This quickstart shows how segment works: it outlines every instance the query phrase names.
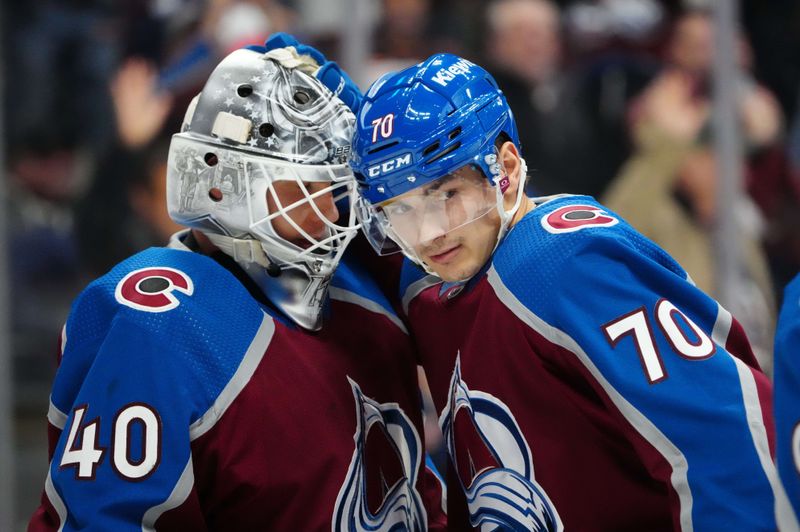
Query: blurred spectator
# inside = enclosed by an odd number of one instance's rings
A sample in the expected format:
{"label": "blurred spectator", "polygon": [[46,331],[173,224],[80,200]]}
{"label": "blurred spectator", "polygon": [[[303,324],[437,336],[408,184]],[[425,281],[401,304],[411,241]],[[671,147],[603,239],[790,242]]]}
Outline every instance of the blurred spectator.
{"label": "blurred spectator", "polygon": [[[761,214],[749,196],[742,194],[735,205],[717,206],[717,166],[710,140],[710,73],[713,50],[712,21],[705,12],[689,12],[678,20],[668,47],[668,65],[632,107],[630,123],[637,149],[603,198],[604,204],[624,217],[641,232],[656,242],[681,263],[700,288],[712,294],[717,289],[714,276],[715,266],[712,245],[712,228],[719,208],[735,209],[737,216],[744,268],[737,311],[764,368],[769,371],[772,333],[774,326],[775,305],[769,269],[761,243],[764,222]],[[779,143],[781,129],[781,118],[778,106],[768,91],[743,72],[738,86],[740,118],[749,161]],[[741,65],[748,65],[747,49],[742,38]]]}
{"label": "blurred spectator", "polygon": [[[544,0],[500,0],[492,3],[487,10],[487,14],[490,33],[489,54],[497,68],[514,74],[536,92],[546,93],[548,84],[555,82],[561,67],[562,45],[561,41],[559,11],[554,3]],[[534,93],[534,99],[547,100],[546,96],[537,97]],[[546,107],[546,103],[542,102],[541,107]]]}
{"label": "blurred spectator", "polygon": [[382,0],[380,13],[375,25],[371,40],[372,54],[364,73],[365,80],[357,80],[366,87],[373,81],[387,72],[401,70],[423,60],[434,53],[445,52],[457,53],[461,51],[460,39],[452,33],[452,28],[459,25],[458,10],[452,12],[442,9],[437,9],[433,0]]}
{"label": "blurred spectator", "polygon": [[30,156],[31,149],[35,149],[39,158],[66,150],[96,153],[104,147],[111,129],[106,119],[110,112],[110,101],[107,89],[107,80],[113,70],[119,51],[119,43],[116,37],[119,21],[116,3],[100,0],[79,2],[65,2],[35,1],[4,8],[11,45],[3,48],[7,75],[5,107],[6,112],[8,141],[15,163]]}
{"label": "blurred spectator", "polygon": [[[204,4],[205,9],[196,13],[197,19],[185,20],[180,10],[162,14],[168,19],[163,23],[168,26],[173,25],[171,31],[172,37],[163,55],[158,82],[159,87],[175,94],[178,100],[176,107],[181,110],[200,89],[202,84],[218,61],[234,49],[253,44],[263,44],[271,32],[288,30],[293,18],[292,12],[276,2],[268,1],[226,0],[210,0]],[[172,18],[178,19],[173,23]]]}
{"label": "blurred spectator", "polygon": [[381,20],[375,30],[374,51],[377,56],[399,59],[411,59],[417,61],[421,60],[433,53],[430,48],[431,43],[428,39],[430,19],[430,4],[428,0],[383,0],[383,12]]}
{"label": "blurred spectator", "polygon": [[797,93],[800,80],[800,3],[795,0],[771,0],[767,2],[760,0],[741,0],[741,19],[752,42],[754,59],[754,71],[759,80],[765,83],[774,92],[784,111],[784,116],[791,117],[797,113]]}
{"label": "blurred spectator", "polygon": [[624,110],[628,99],[643,85],[637,64],[624,57],[603,56],[588,68],[566,69],[564,65],[566,46],[562,35],[560,11],[551,0],[494,0],[487,8],[486,16],[488,27],[487,53],[489,67],[506,96],[519,124],[525,124],[519,132],[523,153],[531,168],[530,193],[537,195],[564,193],[600,194],[628,155],[628,145],[624,126]]}
{"label": "blurred spectator", "polygon": [[153,13],[167,29],[169,48],[162,51],[164,66],[160,69],[151,61],[134,57],[122,65],[110,82],[116,128],[111,145],[99,160],[88,192],[76,206],[78,237],[83,264],[94,275],[99,275],[125,257],[146,247],[163,244],[176,227],[169,218],[163,201],[169,135],[178,131],[181,117],[171,113],[172,109],[186,107],[219,59],[234,49],[251,44],[262,44],[273,30],[286,29],[292,18],[292,12],[276,2],[261,2],[242,0],[210,0],[203,10],[170,10],[163,6]]}
{"label": "blurred spectator", "polygon": [[73,203],[84,192],[96,156],[107,144],[112,128],[108,120],[111,110],[107,79],[119,54],[119,9],[115,2],[99,0],[75,2],[33,1],[3,3],[4,139],[7,151],[7,215],[9,224],[10,298],[15,302],[11,325],[14,362],[15,399],[21,409],[32,409],[46,404],[46,379],[50,378],[56,346],[52,339],[62,325],[71,300],[83,284],[74,232]]}
{"label": "blurred spectator", "polygon": [[132,58],[122,66],[112,81],[111,86],[115,112],[118,140],[100,161],[89,192],[77,206],[78,237],[84,265],[94,274],[103,273],[122,258],[152,245],[163,245],[177,228],[168,217],[164,201],[169,133],[160,134],[172,107],[173,96],[158,86],[158,73],[154,65],[140,58]]}
{"label": "blurred spectator", "polygon": [[111,92],[113,97],[115,121],[119,139],[123,145],[131,149],[137,149],[151,141],[161,128],[172,106],[172,95],[157,86],[158,81],[155,66],[143,59],[131,58],[121,67],[111,82]]}
{"label": "blurred spectator", "polygon": [[219,57],[224,57],[228,53],[249,44],[263,44],[271,32],[288,31],[291,27],[294,16],[293,12],[275,0],[210,0],[209,4],[201,25],[201,31],[213,45]]}

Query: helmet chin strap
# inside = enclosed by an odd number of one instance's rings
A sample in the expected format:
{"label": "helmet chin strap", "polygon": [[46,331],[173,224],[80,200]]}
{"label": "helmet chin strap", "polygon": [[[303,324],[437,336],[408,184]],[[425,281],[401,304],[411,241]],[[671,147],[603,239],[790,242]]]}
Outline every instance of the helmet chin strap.
{"label": "helmet chin strap", "polygon": [[265,253],[260,242],[253,239],[240,239],[218,234],[203,232],[212,243],[224,253],[230,256],[238,263],[255,263],[267,269],[274,264]]}
{"label": "helmet chin strap", "polygon": [[259,241],[251,239],[239,239],[218,234],[204,233],[214,245],[237,262],[252,280],[256,283],[272,304],[298,325],[307,330],[316,331],[322,328],[324,310],[328,297],[328,289],[333,270],[315,272],[305,263],[295,263],[282,268],[268,257]]}
{"label": "helmet chin strap", "polygon": [[518,211],[524,196],[524,178],[527,174],[527,165],[524,159],[520,157],[520,166],[518,170],[519,175],[517,192],[515,202],[511,209],[506,211],[504,207],[504,193],[501,189],[499,182],[502,176],[498,177],[495,184],[496,190],[497,209],[500,216],[501,222],[493,250],[493,254],[508,232],[509,224]]}

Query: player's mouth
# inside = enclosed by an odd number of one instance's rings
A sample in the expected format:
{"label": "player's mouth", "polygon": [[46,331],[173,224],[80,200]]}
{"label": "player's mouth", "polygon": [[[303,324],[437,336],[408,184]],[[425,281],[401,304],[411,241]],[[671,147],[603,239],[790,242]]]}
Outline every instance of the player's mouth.
{"label": "player's mouth", "polygon": [[444,265],[448,264],[454,260],[461,250],[462,246],[459,244],[448,248],[443,251],[436,254],[428,254],[428,258],[433,262],[437,264]]}

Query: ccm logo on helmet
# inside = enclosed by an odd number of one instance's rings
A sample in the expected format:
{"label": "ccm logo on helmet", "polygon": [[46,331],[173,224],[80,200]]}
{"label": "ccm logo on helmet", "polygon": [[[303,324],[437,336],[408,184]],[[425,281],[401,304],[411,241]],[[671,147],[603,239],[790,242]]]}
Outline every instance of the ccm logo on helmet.
{"label": "ccm logo on helmet", "polygon": [[470,71],[470,67],[475,66],[473,63],[465,59],[460,59],[460,60],[446,68],[441,69],[430,79],[433,81],[444,87],[458,75],[465,75]]}
{"label": "ccm logo on helmet", "polygon": [[126,275],[116,286],[115,297],[119,303],[138,310],[149,312],[164,312],[177,307],[180,303],[172,292],[178,291],[191,296],[194,289],[192,281],[188,275],[176,269],[165,267],[151,267],[133,271]]}
{"label": "ccm logo on helmet", "polygon": [[555,210],[541,219],[542,226],[550,233],[565,233],[572,232],[589,227],[606,227],[616,225],[620,221],[609,215],[603,210],[595,206],[589,205],[569,205]]}
{"label": "ccm logo on helmet", "polygon": [[367,173],[369,177],[374,177],[395,171],[411,164],[412,160],[411,152],[372,166],[367,169]]}

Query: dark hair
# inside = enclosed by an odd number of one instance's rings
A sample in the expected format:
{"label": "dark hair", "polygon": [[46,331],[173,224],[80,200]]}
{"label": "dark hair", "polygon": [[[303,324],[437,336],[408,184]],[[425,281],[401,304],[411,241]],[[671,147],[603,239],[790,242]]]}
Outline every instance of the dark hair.
{"label": "dark hair", "polygon": [[504,132],[501,131],[498,135],[495,141],[495,147],[499,150],[505,142],[511,141],[511,139],[509,135]]}

